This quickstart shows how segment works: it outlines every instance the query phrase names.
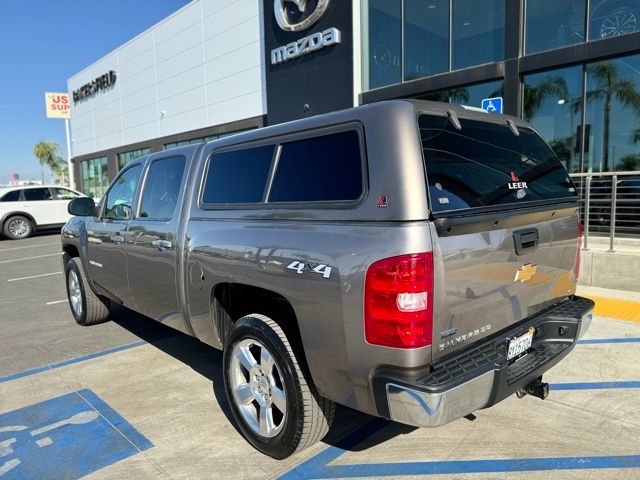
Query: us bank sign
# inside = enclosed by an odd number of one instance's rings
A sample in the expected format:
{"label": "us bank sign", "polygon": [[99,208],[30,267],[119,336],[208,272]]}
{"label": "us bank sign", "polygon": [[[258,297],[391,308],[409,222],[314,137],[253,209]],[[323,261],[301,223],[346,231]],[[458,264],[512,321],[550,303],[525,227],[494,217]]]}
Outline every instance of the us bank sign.
{"label": "us bank sign", "polygon": [[[329,6],[330,0],[318,0],[315,9],[311,10],[309,6],[309,0],[274,0],[274,8],[275,18],[278,25],[283,31],[297,32],[311,27],[323,16]],[[320,32],[313,33],[288,44],[276,48],[271,51],[271,65],[280,64],[340,43],[341,39],[341,32],[336,28],[330,28]],[[297,22],[290,21],[289,8],[294,9],[294,5],[298,9]]]}

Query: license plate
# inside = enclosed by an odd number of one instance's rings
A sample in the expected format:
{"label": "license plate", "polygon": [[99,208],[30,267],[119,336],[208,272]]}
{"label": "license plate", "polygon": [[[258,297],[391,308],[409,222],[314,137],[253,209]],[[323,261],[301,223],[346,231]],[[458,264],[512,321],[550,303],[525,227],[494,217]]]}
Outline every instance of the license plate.
{"label": "license plate", "polygon": [[510,360],[521,355],[523,353],[530,349],[532,345],[532,342],[535,329],[531,327],[526,333],[518,337],[511,339],[509,343],[507,360]]}

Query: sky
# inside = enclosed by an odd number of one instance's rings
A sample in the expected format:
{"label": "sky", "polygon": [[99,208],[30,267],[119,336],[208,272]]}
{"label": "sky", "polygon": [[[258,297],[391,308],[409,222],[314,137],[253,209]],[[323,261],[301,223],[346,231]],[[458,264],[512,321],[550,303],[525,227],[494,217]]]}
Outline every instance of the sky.
{"label": "sky", "polygon": [[0,30],[0,144],[0,184],[10,181],[12,172],[19,173],[22,179],[40,179],[40,166],[33,152],[33,145],[42,140],[54,140],[60,145],[66,160],[66,142],[64,120],[46,118],[44,91],[67,92],[67,79],[188,3],[190,0],[109,0],[100,2],[81,0],[2,0],[3,21]]}

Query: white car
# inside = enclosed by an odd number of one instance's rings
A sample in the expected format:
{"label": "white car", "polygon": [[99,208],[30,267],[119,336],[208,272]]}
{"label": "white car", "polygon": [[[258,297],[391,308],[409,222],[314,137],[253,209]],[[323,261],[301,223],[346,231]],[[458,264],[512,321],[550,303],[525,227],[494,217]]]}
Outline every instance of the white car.
{"label": "white car", "polygon": [[66,207],[72,199],[85,195],[65,187],[52,185],[37,185],[35,186],[17,186],[0,188],[0,231],[10,239],[21,239],[29,237],[36,229],[45,228],[50,228],[64,225],[70,217]]}

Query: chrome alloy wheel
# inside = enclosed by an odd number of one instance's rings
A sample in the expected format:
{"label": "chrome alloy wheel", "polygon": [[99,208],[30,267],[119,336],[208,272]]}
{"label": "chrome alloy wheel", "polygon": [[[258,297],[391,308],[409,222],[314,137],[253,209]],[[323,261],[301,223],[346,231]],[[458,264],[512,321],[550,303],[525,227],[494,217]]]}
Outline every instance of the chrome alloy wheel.
{"label": "chrome alloy wheel", "polygon": [[231,389],[236,406],[248,426],[257,434],[263,437],[271,438],[277,435],[282,429],[285,423],[287,403],[283,377],[273,357],[266,347],[256,340],[252,339],[245,339],[234,345],[231,357],[229,376]]}
{"label": "chrome alloy wheel", "polygon": [[13,237],[18,238],[22,238],[27,236],[29,232],[29,226],[26,220],[21,218],[17,218],[10,221],[7,228],[9,232]]}
{"label": "chrome alloy wheel", "polygon": [[70,270],[68,277],[68,290],[69,300],[71,304],[72,308],[74,312],[77,317],[81,317],[83,309],[82,294],[77,274],[74,270]]}

